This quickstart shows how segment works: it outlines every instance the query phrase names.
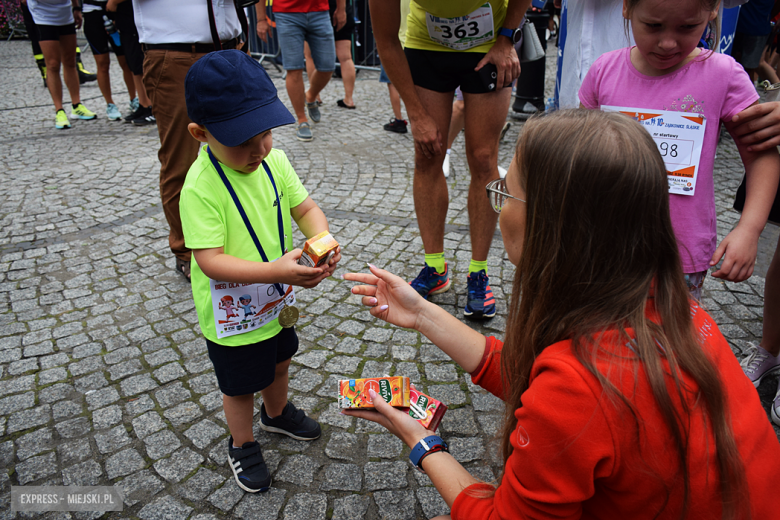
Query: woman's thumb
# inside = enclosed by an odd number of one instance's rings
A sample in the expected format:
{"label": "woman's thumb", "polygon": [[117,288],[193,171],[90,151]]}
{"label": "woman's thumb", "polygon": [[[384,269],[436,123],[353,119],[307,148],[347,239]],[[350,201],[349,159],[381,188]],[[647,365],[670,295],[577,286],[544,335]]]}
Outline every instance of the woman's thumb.
{"label": "woman's thumb", "polygon": [[381,415],[386,415],[386,411],[388,408],[392,408],[375,390],[369,389],[368,393],[371,398],[375,408],[379,412],[383,414]]}

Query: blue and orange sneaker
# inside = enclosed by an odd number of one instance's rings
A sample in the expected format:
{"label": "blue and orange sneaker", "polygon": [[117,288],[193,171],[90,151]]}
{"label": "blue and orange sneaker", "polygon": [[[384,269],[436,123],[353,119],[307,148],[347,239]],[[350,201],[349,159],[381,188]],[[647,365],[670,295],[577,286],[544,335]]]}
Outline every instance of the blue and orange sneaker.
{"label": "blue and orange sneaker", "polygon": [[410,284],[418,293],[426,299],[431,295],[442,293],[448,291],[450,287],[450,281],[447,263],[445,263],[445,268],[444,273],[438,273],[435,268],[431,267],[426,264],[423,268],[420,273]]}
{"label": "blue and orange sneaker", "polygon": [[491,287],[488,285],[489,277],[483,269],[477,272],[469,274],[467,281],[467,303],[464,310],[464,314],[467,318],[474,319],[484,319],[494,317],[496,313],[495,300]]}

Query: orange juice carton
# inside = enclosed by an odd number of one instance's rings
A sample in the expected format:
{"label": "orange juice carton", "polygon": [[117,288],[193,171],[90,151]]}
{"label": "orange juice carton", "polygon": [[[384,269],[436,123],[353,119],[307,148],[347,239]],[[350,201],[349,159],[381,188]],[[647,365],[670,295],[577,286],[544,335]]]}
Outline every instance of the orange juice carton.
{"label": "orange juice carton", "polygon": [[378,394],[391,406],[405,408],[410,406],[410,378],[401,376],[385,376],[383,377],[348,379],[339,381],[339,393],[338,400],[340,408],[374,408],[373,403],[368,391],[372,389]]}
{"label": "orange juice carton", "polygon": [[329,231],[323,231],[305,242],[302,255],[298,261],[298,264],[310,267],[319,267],[325,264],[335,255],[336,249],[339,245],[332,236]]}
{"label": "orange juice carton", "polygon": [[448,407],[441,402],[421,392],[412,384],[410,387],[410,405],[408,410],[411,417],[415,419],[427,429],[435,432],[439,425]]}

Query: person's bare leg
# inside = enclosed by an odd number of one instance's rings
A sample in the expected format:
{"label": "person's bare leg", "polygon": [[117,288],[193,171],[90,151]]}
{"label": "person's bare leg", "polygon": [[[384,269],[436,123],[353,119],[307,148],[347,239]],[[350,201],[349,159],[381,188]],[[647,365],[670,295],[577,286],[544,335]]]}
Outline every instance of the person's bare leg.
{"label": "person's bare leg", "polygon": [[123,78],[125,84],[128,92],[129,98],[132,101],[136,96],[136,87],[133,75],[128,66],[125,56],[117,56],[117,60],[122,70]]}
{"label": "person's bare leg", "polygon": [[401,99],[399,93],[392,83],[388,83],[389,96],[391,104],[395,119],[399,120],[403,120],[401,109]]}
{"label": "person's bare leg", "polygon": [[143,75],[137,75],[133,74],[133,81],[135,85],[135,89],[139,100],[139,104],[144,107],[149,107],[152,103],[145,90],[143,83]]}
{"label": "person's bare leg", "polygon": [[[415,167],[413,187],[413,191],[416,215],[424,248],[426,254],[442,253],[444,249],[443,243],[445,222],[448,206],[448,188],[442,172],[442,166],[445,154],[428,158],[415,147]],[[416,86],[416,91],[421,102],[435,122],[441,136],[447,136],[451,116],[453,92],[443,93],[433,91]],[[443,151],[445,143],[440,143]]]}
{"label": "person's bare leg", "polygon": [[80,103],[80,85],[77,66],[76,55],[76,49],[77,45],[76,38],[76,34],[61,36],[59,42],[61,50],[61,60],[64,82],[68,90],[72,104],[76,104]]}
{"label": "person's bare leg", "polygon": [[447,150],[451,148],[454,141],[457,137],[461,130],[463,130],[465,123],[464,101],[456,100],[453,104],[453,108],[449,130]]}
{"label": "person's bare leg", "polygon": [[759,79],[763,77],[764,78],[769,81],[773,84],[780,81],[774,67],[770,63],[772,52],[771,54],[767,46],[762,54],[758,69],[759,73]]}
{"label": "person's bare leg", "polygon": [[327,85],[331,78],[333,71],[322,71],[316,70],[309,78],[309,88],[305,93],[305,100],[310,103],[315,101],[319,96],[320,93]]}
{"label": "person's bare leg", "polygon": [[484,188],[488,182],[499,178],[497,164],[499,136],[505,121],[511,98],[511,88],[504,88],[496,92],[481,94],[464,93],[465,113],[465,135],[467,159],[471,175],[471,181],[468,197],[468,207],[472,253],[472,260],[486,261],[495,229],[498,215],[491,207]]}
{"label": "person's bare leg", "polygon": [[301,68],[297,70],[288,70],[286,78],[286,87],[288,95],[293,106],[294,111],[299,124],[307,121],[307,117],[304,104],[305,98],[305,94],[303,80],[303,72]]}
{"label": "person's bare leg", "polygon": [[288,388],[289,378],[288,371],[290,363],[290,359],[276,364],[274,383],[270,385],[261,391],[265,408],[265,411],[269,418],[276,418],[283,412],[288,400]]}
{"label": "person's bare leg", "polygon": [[345,94],[343,100],[346,105],[350,106],[354,106],[353,96],[356,77],[355,67],[352,55],[351,40],[340,40],[335,42],[336,52],[340,65]]}
{"label": "person's bare leg", "polygon": [[47,69],[47,75],[46,80],[49,92],[55,107],[55,110],[58,111],[63,108],[62,89],[62,81],[60,75],[61,51],[59,41],[43,40],[40,43]]}
{"label": "person's bare leg", "polygon": [[777,247],[766,275],[765,285],[764,300],[763,333],[761,344],[763,348],[775,356],[780,355],[780,240]]}
{"label": "person's bare leg", "polygon": [[110,67],[110,56],[107,52],[106,54],[94,54],[94,56],[97,68],[97,80],[99,88],[107,104],[113,104],[112,93],[111,88],[109,71]]}
{"label": "person's bare leg", "polygon": [[[309,81],[314,74],[316,70],[309,45],[307,41],[304,41],[304,50],[305,64],[307,75]],[[317,101],[321,102],[321,98],[318,94]]]}
{"label": "person's bare leg", "polygon": [[238,396],[228,396],[223,394],[223,406],[230,433],[233,437],[233,442],[236,447],[242,447],[244,443],[250,442],[254,441],[253,432],[254,402],[254,394],[249,394]]}

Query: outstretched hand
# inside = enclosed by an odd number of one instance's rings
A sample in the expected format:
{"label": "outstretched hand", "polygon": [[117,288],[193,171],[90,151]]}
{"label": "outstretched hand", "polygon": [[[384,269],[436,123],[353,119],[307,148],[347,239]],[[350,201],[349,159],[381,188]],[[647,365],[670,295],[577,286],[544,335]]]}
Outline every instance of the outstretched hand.
{"label": "outstretched hand", "polygon": [[342,414],[356,417],[374,422],[383,426],[394,435],[400,439],[408,446],[412,448],[422,439],[435,433],[425,428],[416,420],[406,413],[389,405],[384,399],[373,390],[369,390],[369,396],[372,400],[376,410],[364,409],[355,409],[343,410]]}
{"label": "outstretched hand", "polygon": [[371,274],[359,273],[345,273],[342,279],[360,282],[367,285],[359,285],[352,288],[351,293],[363,296],[362,301],[363,305],[371,307],[370,313],[374,316],[395,325],[405,328],[417,329],[418,317],[427,303],[405,280],[389,272],[369,264]]}
{"label": "outstretched hand", "polygon": [[[296,249],[287,253],[271,264],[279,270],[276,279],[284,284],[300,286],[306,288],[311,288],[315,287],[332,273],[328,269],[321,267],[314,267],[302,266],[297,263],[302,254],[302,249]],[[335,270],[335,263],[333,267]]]}

